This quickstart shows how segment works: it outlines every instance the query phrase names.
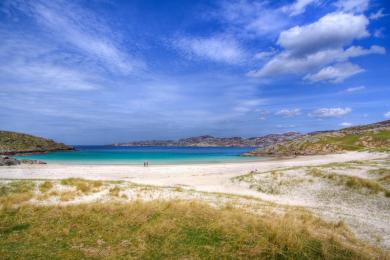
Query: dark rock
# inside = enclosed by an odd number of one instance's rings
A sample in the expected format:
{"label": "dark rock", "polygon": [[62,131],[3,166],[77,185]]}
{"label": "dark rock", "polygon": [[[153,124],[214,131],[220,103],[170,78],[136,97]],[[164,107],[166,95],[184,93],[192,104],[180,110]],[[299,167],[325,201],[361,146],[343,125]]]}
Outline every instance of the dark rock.
{"label": "dark rock", "polygon": [[23,159],[19,161],[21,162],[19,163],[26,164],[47,164],[46,162],[38,160],[31,160],[27,159]]}
{"label": "dark rock", "polygon": [[20,163],[21,162],[16,159],[12,158],[11,158],[7,156],[1,156],[0,159],[0,166],[8,166],[19,165]]}

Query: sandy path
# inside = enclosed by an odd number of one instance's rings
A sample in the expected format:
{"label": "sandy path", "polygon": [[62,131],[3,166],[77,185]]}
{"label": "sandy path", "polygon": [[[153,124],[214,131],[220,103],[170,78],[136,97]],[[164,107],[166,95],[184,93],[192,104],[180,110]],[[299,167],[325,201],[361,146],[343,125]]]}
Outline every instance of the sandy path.
{"label": "sandy path", "polygon": [[317,165],[335,162],[342,162],[354,160],[365,160],[383,157],[385,155],[379,153],[357,152],[350,152],[339,154],[309,156],[286,159],[250,162],[212,164],[169,165],[157,165],[146,168],[142,166],[126,165],[35,165],[26,165],[7,167],[0,167],[0,179],[58,179],[74,177],[89,179],[112,180],[124,180],[142,184],[148,184],[162,186],[184,185],[200,191],[232,193],[237,194],[259,196],[258,192],[245,188],[231,182],[229,178],[244,174],[256,169],[264,171],[276,169],[282,167]]}

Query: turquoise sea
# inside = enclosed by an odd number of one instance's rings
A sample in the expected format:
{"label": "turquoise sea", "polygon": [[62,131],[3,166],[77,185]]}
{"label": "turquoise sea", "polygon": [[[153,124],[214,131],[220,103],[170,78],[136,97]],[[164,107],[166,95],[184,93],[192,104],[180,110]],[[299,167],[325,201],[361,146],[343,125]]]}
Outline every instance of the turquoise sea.
{"label": "turquoise sea", "polygon": [[220,147],[124,147],[102,146],[75,146],[76,151],[68,152],[52,152],[45,154],[40,154],[24,156],[18,156],[19,159],[30,159],[41,160],[48,163],[65,164],[122,164],[143,165],[143,161],[148,161],[149,165],[164,164],[179,164],[202,163],[211,163],[234,162],[253,161],[260,160],[263,158],[246,157],[238,156],[255,148]]}

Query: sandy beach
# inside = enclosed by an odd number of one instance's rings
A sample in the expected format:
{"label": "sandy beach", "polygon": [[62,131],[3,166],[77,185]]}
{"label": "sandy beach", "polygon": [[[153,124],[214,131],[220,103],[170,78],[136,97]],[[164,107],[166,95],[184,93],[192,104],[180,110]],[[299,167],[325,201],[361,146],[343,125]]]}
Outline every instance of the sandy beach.
{"label": "sandy beach", "polygon": [[83,178],[93,180],[117,180],[130,181],[134,183],[162,186],[183,186],[200,191],[230,193],[240,195],[248,195],[265,198],[264,196],[255,191],[244,188],[231,182],[231,178],[245,174],[254,171],[269,171],[287,167],[300,166],[315,166],[338,162],[345,162],[353,160],[367,160],[386,157],[386,155],[380,153],[358,152],[346,152],[348,153],[297,157],[285,159],[270,159],[265,161],[232,163],[202,164],[168,165],[152,165],[148,167],[129,165],[61,165],[57,164],[37,165],[24,165],[0,168],[0,179],[50,179]]}

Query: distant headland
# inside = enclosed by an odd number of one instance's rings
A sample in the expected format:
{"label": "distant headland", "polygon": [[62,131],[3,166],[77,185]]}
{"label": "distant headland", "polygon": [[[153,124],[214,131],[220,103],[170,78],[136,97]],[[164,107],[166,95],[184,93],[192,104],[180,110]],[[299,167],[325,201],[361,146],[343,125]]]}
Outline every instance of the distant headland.
{"label": "distant headland", "polygon": [[296,132],[289,132],[281,134],[271,134],[263,136],[247,138],[239,137],[225,137],[221,138],[208,135],[187,138],[176,140],[154,140],[136,141],[124,143],[120,143],[112,144],[112,146],[167,146],[190,147],[263,147],[269,145],[291,140],[292,140],[302,135]]}

